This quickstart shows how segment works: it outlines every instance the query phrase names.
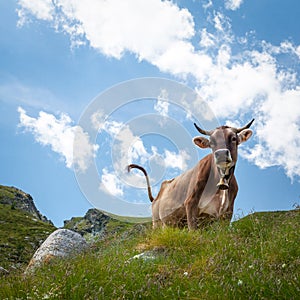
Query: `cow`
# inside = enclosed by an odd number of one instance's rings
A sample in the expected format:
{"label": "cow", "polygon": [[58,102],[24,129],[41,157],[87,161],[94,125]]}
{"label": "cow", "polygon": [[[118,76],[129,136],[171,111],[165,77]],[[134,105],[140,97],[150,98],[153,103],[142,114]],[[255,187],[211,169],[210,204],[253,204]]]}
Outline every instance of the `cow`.
{"label": "cow", "polygon": [[149,199],[152,203],[152,218],[153,228],[168,226],[181,227],[188,225],[189,230],[193,230],[200,227],[208,221],[210,222],[217,219],[221,219],[230,221],[233,215],[234,203],[238,190],[237,182],[234,173],[238,155],[238,145],[248,140],[252,136],[252,131],[248,128],[253,124],[254,119],[243,127],[237,128],[226,126],[221,126],[209,131],[201,129],[195,122],[194,125],[200,133],[209,137],[209,139],[202,136],[198,136],[193,139],[194,144],[201,148],[211,148],[212,152],[199,161],[195,167],[172,179],[162,182],[161,187],[155,199],[152,195],[148,174],[144,168],[136,164],[131,164],[127,166],[128,172],[132,169],[136,168],[143,172],[146,178]]}

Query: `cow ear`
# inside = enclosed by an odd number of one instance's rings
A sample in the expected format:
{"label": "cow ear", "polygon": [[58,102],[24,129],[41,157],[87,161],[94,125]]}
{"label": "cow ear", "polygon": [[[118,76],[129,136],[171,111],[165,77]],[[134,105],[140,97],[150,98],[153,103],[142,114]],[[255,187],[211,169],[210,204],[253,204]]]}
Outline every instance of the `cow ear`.
{"label": "cow ear", "polygon": [[210,148],[210,144],[209,140],[203,137],[195,137],[193,140],[193,141],[198,147],[206,149],[204,148]]}
{"label": "cow ear", "polygon": [[248,129],[243,130],[241,133],[238,134],[238,140],[239,144],[240,144],[248,140],[252,135],[252,130]]}

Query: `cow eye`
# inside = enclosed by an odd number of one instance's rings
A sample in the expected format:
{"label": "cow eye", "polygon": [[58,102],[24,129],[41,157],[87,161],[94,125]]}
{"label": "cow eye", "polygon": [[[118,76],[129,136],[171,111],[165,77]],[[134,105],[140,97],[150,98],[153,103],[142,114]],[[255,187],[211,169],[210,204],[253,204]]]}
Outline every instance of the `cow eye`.
{"label": "cow eye", "polygon": [[236,136],[233,136],[231,140],[233,141],[231,142],[236,142],[237,140]]}

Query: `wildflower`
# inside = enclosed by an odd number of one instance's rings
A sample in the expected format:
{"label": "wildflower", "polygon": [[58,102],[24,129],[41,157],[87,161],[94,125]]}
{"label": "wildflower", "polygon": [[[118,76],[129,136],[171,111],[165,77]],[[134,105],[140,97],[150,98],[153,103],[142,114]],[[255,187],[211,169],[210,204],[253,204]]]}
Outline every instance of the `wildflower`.
{"label": "wildflower", "polygon": [[243,281],[239,279],[237,285],[240,286],[243,284]]}
{"label": "wildflower", "polygon": [[282,268],[285,268],[287,266],[284,262],[282,265]]}
{"label": "wildflower", "polygon": [[184,272],[183,274],[184,276],[188,276],[188,272]]}

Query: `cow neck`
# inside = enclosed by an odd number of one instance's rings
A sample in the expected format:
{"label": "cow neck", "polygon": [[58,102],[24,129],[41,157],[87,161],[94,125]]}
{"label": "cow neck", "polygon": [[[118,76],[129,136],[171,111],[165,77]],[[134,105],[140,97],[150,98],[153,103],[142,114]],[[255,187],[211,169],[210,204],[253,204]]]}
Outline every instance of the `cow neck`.
{"label": "cow neck", "polygon": [[230,181],[233,175],[234,175],[235,165],[233,165],[229,170],[228,175],[225,175],[225,179],[229,182],[227,183],[230,183]]}
{"label": "cow neck", "polygon": [[[220,180],[220,174],[218,168],[215,163],[214,160],[213,154],[211,154],[211,163],[213,166],[214,177],[216,182],[218,182],[215,184],[218,184]],[[229,169],[228,174],[225,175],[225,179],[229,185],[232,177],[233,177],[235,168],[235,164]]]}

